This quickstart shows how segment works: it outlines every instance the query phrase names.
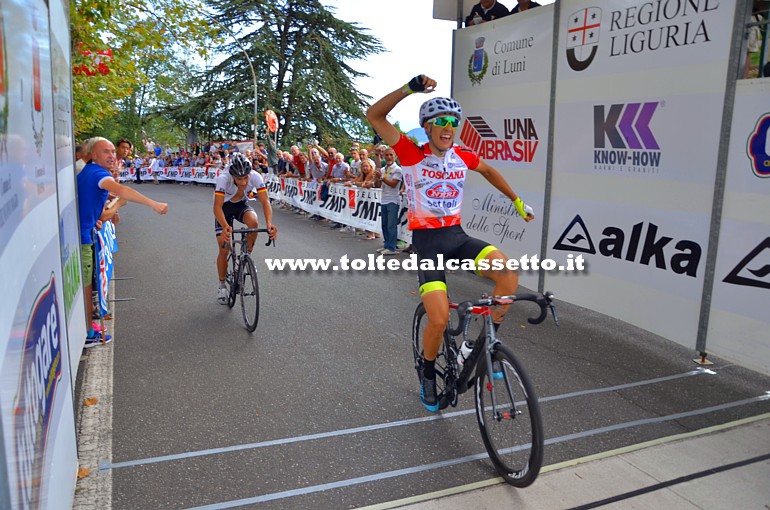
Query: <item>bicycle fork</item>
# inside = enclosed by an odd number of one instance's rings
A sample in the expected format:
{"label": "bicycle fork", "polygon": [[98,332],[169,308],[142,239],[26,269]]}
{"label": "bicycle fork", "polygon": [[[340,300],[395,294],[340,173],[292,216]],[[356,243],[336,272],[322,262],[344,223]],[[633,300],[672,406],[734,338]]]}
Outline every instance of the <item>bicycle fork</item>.
{"label": "bicycle fork", "polygon": [[[504,419],[514,419],[516,415],[521,413],[516,409],[515,400],[508,376],[502,363],[500,364],[501,370],[500,377],[495,376],[492,354],[496,346],[501,343],[497,338],[491,314],[485,317],[485,331],[486,333],[484,354],[486,358],[487,381],[485,390],[489,392],[492,414],[497,422],[502,421]],[[498,384],[502,383],[510,397],[511,403],[511,408],[509,412],[498,408],[497,397],[493,390],[496,379],[501,379]]]}

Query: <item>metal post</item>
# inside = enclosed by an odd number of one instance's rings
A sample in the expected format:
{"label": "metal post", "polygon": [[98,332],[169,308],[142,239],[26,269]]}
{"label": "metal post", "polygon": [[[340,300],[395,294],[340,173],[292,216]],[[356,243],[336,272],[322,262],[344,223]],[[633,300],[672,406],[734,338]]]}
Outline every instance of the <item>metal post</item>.
{"label": "metal post", "polygon": [[253,119],[254,131],[253,150],[257,149],[256,148],[258,136],[258,88],[255,70],[251,59],[248,54],[235,35],[228,27],[221,23],[209,13],[202,10],[200,12],[209,19],[225,30],[233,39],[235,43],[243,53],[247,61],[253,78],[254,98],[254,117]]}

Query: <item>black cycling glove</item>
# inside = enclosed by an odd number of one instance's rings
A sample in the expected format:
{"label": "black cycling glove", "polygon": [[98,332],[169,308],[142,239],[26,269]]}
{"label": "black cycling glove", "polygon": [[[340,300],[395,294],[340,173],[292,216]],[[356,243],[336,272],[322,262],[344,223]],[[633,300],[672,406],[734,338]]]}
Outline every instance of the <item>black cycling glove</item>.
{"label": "black cycling glove", "polygon": [[413,78],[406,84],[404,86],[402,90],[406,95],[416,92],[425,92],[425,86],[423,82],[424,75],[418,75]]}

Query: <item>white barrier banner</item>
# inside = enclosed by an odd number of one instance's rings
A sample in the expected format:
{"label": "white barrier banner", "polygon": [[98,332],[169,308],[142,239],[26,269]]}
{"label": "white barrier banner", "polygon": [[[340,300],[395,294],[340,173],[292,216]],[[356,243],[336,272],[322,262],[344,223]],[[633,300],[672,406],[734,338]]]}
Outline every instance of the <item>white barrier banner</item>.
{"label": "white barrier banner", "polygon": [[[554,136],[552,206],[548,237],[548,256],[563,264],[572,253],[583,253],[588,271],[578,276],[547,272],[545,286],[555,291],[562,299],[611,315],[690,347],[695,345],[705,267],[731,32],[735,1],[632,3],[622,0],[565,0],[559,3],[560,17]],[[617,299],[621,294],[635,299]]]}
{"label": "white barrier banner", "polygon": [[[534,255],[539,253],[542,241],[542,216],[544,205],[546,168],[548,147],[550,87],[554,6],[549,5],[455,32],[453,91],[455,98],[461,103],[465,117],[456,142],[470,147],[501,173],[517,194],[535,210],[536,220],[527,224],[518,216],[510,200],[491,186],[488,181],[475,172],[467,172],[462,213],[464,229],[471,235],[495,245],[509,256]],[[521,284],[536,288],[538,273],[520,271]]]}
{"label": "white barrier banner", "polygon": [[707,342],[708,350],[765,373],[770,373],[770,316],[767,312],[767,303],[770,296],[770,101],[770,79],[740,80],[737,85],[731,133],[725,196],[723,207]]}
{"label": "white barrier banner", "polygon": [[[265,179],[269,197],[276,200],[282,200],[309,213],[318,215],[339,223],[374,232],[381,233],[380,204],[381,190],[361,188],[336,184],[328,185],[328,194],[323,201],[322,185],[317,182],[302,181],[294,178],[283,178],[268,174]],[[399,212],[399,230],[398,239],[411,243],[411,232],[407,229],[406,198],[402,195],[402,206]]]}
{"label": "white barrier banner", "polygon": [[[56,0],[19,0],[0,3],[0,99],[3,111],[0,123],[0,279],[3,291],[0,295],[0,423],[2,439],[0,508],[28,509],[47,508],[71,508],[77,467],[73,389],[75,377],[70,372],[70,343],[79,355],[85,338],[68,338],[67,316],[80,324],[72,330],[82,332],[85,327],[84,310],[73,303],[81,282],[79,260],[80,246],[77,229],[61,223],[76,220],[70,134],[69,93],[53,94],[52,68],[57,74],[57,82],[69,79],[68,5]],[[57,174],[70,181],[62,183],[62,196],[58,197]],[[51,28],[55,31],[57,56],[52,55]],[[62,147],[59,169],[56,160],[57,144]],[[63,200],[64,209],[58,207],[59,197]],[[63,275],[63,262],[69,274]],[[67,139],[56,141],[57,134]]]}

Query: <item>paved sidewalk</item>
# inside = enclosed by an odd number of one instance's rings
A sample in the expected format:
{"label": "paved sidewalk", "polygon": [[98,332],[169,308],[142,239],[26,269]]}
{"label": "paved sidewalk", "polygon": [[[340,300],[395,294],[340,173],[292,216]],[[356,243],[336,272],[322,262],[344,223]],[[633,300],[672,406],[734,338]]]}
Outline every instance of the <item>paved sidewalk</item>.
{"label": "paved sidewalk", "polygon": [[478,510],[508,508],[527,510],[541,510],[602,508],[611,509],[720,510],[730,508],[745,510],[766,510],[770,508],[770,413],[759,416],[646,443],[544,468],[538,480],[529,488],[517,489],[495,480],[461,487],[448,491],[367,507],[366,510],[401,508],[416,510]]}

